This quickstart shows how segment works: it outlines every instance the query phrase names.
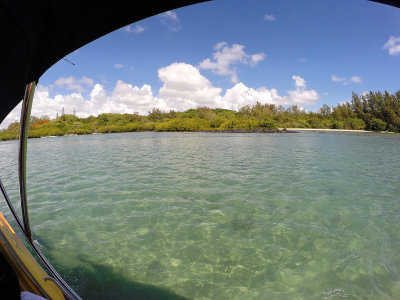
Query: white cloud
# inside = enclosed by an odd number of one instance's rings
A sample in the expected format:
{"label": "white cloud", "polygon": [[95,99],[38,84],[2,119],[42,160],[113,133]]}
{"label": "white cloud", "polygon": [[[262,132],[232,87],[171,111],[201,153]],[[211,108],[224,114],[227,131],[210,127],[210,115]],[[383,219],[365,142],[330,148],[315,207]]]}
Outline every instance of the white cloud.
{"label": "white cloud", "polygon": [[[57,113],[61,113],[62,108],[64,104],[64,96],[56,95],[53,100],[50,97],[49,88],[44,86],[38,85],[36,89],[32,107],[31,115],[38,116],[48,116],[54,118]],[[73,93],[68,95],[71,100],[75,103],[77,102],[77,98],[83,99],[80,93]],[[72,113],[72,109],[69,113]]]}
{"label": "white cloud", "polygon": [[266,14],[264,17],[264,20],[267,21],[275,21],[276,19],[275,15],[270,15]]}
{"label": "white cloud", "polygon": [[350,79],[351,82],[358,83],[362,83],[362,81],[360,77],[358,76],[352,76]]}
{"label": "white cloud", "polygon": [[337,76],[332,74],[331,79],[333,82],[342,82],[346,80],[346,78]]}
{"label": "white cloud", "polygon": [[181,30],[181,22],[178,16],[175,12],[171,11],[166,11],[168,12],[163,13],[160,15],[161,19],[161,23],[167,27],[170,31],[176,32]]}
{"label": "white cloud", "polygon": [[118,80],[116,85],[112,93],[111,98],[115,103],[120,103],[126,105],[126,107],[132,111],[138,112],[142,114],[146,114],[150,109],[157,106],[157,100],[153,96],[152,90],[151,86],[146,84],[141,87],[133,86],[122,81]]}
{"label": "white cloud", "polygon": [[247,54],[244,50],[245,46],[238,44],[234,44],[230,47],[226,42],[219,42],[214,46],[213,61],[209,58],[202,61],[198,66],[202,69],[209,69],[214,73],[220,75],[230,75],[232,84],[238,82],[237,72],[233,65],[240,63],[249,65],[254,66],[259,62],[265,59],[265,53],[259,53],[251,55]]}
{"label": "white cloud", "polygon": [[93,79],[84,76],[80,79],[78,79],[72,76],[66,78],[65,77],[61,77],[55,81],[55,85],[59,87],[66,88],[64,89],[80,92],[86,91],[85,90],[84,86],[89,87],[93,87],[94,83]]}
{"label": "white cloud", "polygon": [[177,21],[178,19],[179,21],[179,19],[176,13],[172,11],[168,11],[162,14],[164,18],[165,18]]}
{"label": "white cloud", "polygon": [[316,101],[319,100],[319,96],[317,92],[314,90],[307,90],[298,89],[294,90],[288,91],[289,95],[289,99],[288,103],[293,104],[310,105],[315,104]]}
{"label": "white cloud", "polygon": [[134,33],[138,34],[144,32],[146,28],[145,27],[140,25],[136,25],[132,27],[133,26],[129,25],[125,27],[124,30],[129,33]]}
{"label": "white cloud", "polygon": [[332,82],[340,82],[344,85],[348,85],[352,83],[358,83],[356,84],[362,83],[362,78],[361,80],[360,76],[355,75],[348,79],[345,77],[340,77],[333,74],[332,73],[331,78]]}
{"label": "white cloud", "polygon": [[123,68],[125,66],[123,64],[117,63],[115,65],[114,63],[114,68],[119,69]]}
{"label": "white cloud", "polygon": [[259,62],[264,60],[266,55],[263,53],[259,53],[251,55],[251,58],[250,65],[253,66],[257,65],[258,63]]}
{"label": "white cloud", "polygon": [[292,78],[295,82],[296,90],[292,90],[288,91],[289,96],[288,97],[288,101],[287,99],[288,104],[293,104],[308,105],[315,104],[316,101],[319,100],[319,96],[317,92],[314,90],[307,90],[306,87],[306,80],[299,76],[293,75]]}
{"label": "white cloud", "polygon": [[206,77],[202,76],[197,68],[189,64],[183,63],[174,63],[166,67],[159,69],[158,72],[160,80],[164,83],[160,89],[158,95],[170,108],[178,110],[186,110],[191,108],[195,108],[199,106],[204,106],[215,107],[217,98],[218,98],[222,90],[213,86],[209,80]]}
{"label": "white cloud", "polygon": [[[293,74],[295,89],[288,91],[286,95],[279,95],[278,90],[273,88],[260,87],[256,89],[246,86],[243,82],[239,82],[222,94],[222,89],[214,86],[209,80],[200,73],[199,69],[192,65],[184,63],[174,63],[158,70],[158,75],[162,85],[156,96],[153,92],[151,86],[146,84],[140,87],[118,80],[110,93],[105,90],[103,84],[95,83],[89,95],[85,98],[80,91],[64,95],[60,94],[50,97],[50,88],[39,84],[36,91],[31,114],[39,117],[45,115],[55,119],[57,112],[60,116],[63,107],[66,114],[72,114],[75,109],[78,117],[96,116],[102,113],[131,113],[138,112],[145,115],[153,108],[158,108],[163,111],[174,110],[181,111],[202,106],[213,108],[223,108],[237,110],[246,105],[254,105],[257,101],[263,104],[290,105],[290,104],[305,105],[315,104],[319,97],[317,91],[307,89],[305,78]],[[19,119],[20,107],[12,111],[5,121],[1,124],[0,128],[5,128],[12,122]]]}
{"label": "white cloud", "polygon": [[294,75],[293,74],[292,79],[295,80],[295,86],[298,88],[306,88],[306,83],[305,81],[302,77]]}
{"label": "white cloud", "polygon": [[264,104],[268,103],[271,104],[287,104],[285,99],[279,95],[276,89],[269,90],[264,87],[257,89],[250,88],[241,82],[230,89],[228,89],[223,97],[217,99],[217,107],[226,109],[237,110],[246,105],[253,105],[257,102]]}
{"label": "white cloud", "polygon": [[235,110],[239,109],[245,105],[253,105],[257,102],[264,104],[289,105],[313,105],[319,98],[318,93],[314,90],[306,90],[306,81],[299,76],[294,75],[292,78],[295,82],[296,90],[289,90],[287,96],[281,96],[276,89],[268,89],[265,87],[261,87],[257,89],[250,88],[241,82],[236,84],[232,89],[228,89],[223,97],[217,99],[217,107]]}
{"label": "white cloud", "polygon": [[400,37],[398,37],[390,36],[389,40],[384,44],[383,48],[384,50],[388,50],[389,54],[393,56],[394,55],[396,55],[400,53]]}

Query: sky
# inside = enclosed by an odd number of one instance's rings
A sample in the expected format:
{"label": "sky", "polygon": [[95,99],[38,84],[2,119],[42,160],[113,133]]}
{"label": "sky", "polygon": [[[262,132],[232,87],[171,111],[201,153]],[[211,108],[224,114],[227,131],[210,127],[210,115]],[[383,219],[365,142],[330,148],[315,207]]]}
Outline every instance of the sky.
{"label": "sky", "polygon": [[[86,117],[103,113],[139,113],[145,115],[154,108],[179,111],[200,107],[223,108],[236,110],[245,105],[252,105],[258,102],[288,106],[295,104],[307,111],[316,111],[324,104],[331,106],[350,100],[353,91],[359,94],[369,91],[388,91],[392,93],[400,89],[400,9],[365,0],[216,0],[166,12],[119,29],[71,53],[48,70],[40,79],[33,102],[32,115],[54,118],[64,110],[71,115],[75,109],[77,117]],[[0,125],[0,130],[19,119],[20,109],[19,104]]]}

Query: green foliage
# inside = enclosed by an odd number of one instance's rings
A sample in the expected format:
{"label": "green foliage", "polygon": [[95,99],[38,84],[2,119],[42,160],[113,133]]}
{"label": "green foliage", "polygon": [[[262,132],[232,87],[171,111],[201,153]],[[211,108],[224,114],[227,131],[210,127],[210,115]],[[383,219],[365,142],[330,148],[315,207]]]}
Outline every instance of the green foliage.
{"label": "green foliage", "polygon": [[216,113],[211,109],[206,107],[202,107],[197,109],[198,113],[198,115],[197,113],[198,118],[208,120],[215,120],[216,118]]}
{"label": "green foliage", "polygon": [[164,117],[162,111],[158,108],[153,108],[152,111],[149,112],[148,118],[153,121],[159,121],[163,119]]}
{"label": "green foliage", "polygon": [[29,130],[29,137],[32,138],[36,138],[50,136],[61,136],[65,134],[65,133],[62,129],[53,127],[44,127],[42,128],[33,130]]}
{"label": "green foliage", "polygon": [[374,118],[370,120],[369,119],[368,125],[368,129],[374,131],[384,131],[386,129],[387,123],[380,119]]}
{"label": "green foliage", "polygon": [[0,141],[2,141],[18,139],[19,135],[19,134],[14,133],[5,131],[0,131]]}
{"label": "green foliage", "polygon": [[92,132],[91,130],[83,128],[79,128],[69,131],[69,134],[79,134],[77,135],[91,134]]}
{"label": "green foliage", "polygon": [[361,130],[366,128],[366,124],[365,123],[362,119],[354,118],[346,118],[348,119],[344,119],[344,124],[345,128],[351,129],[354,130]]}
{"label": "green foliage", "polygon": [[[142,116],[137,113],[133,114],[122,114],[104,113],[97,117],[79,118],[72,114],[65,114],[63,109],[60,117],[51,120],[46,116],[39,117],[31,116],[29,137],[36,137],[55,136],[69,134],[82,134],[143,131],[189,131],[248,130],[273,129],[277,127],[286,128],[326,128],[359,130],[364,129],[379,131],[387,130],[400,133],[400,90],[393,94],[377,92],[371,92],[360,95],[352,93],[352,101],[339,104],[335,107],[330,107],[325,104],[316,112],[307,112],[298,106],[293,105],[286,108],[272,104],[262,104],[258,102],[253,105],[247,105],[236,111],[224,109],[211,109],[207,107],[201,107],[183,112],[176,112],[172,110],[168,112],[162,112],[158,107],[150,111],[148,116]],[[0,140],[18,139],[20,123],[14,122],[5,130],[0,131]]]}
{"label": "green foliage", "polygon": [[7,132],[14,134],[19,134],[20,124],[19,122],[14,122],[10,124],[7,129]]}
{"label": "green foliage", "polygon": [[238,129],[245,130],[268,129],[273,129],[277,128],[272,120],[260,120],[262,121],[245,119],[246,120],[230,120],[225,122],[220,125],[219,129],[222,130],[240,130]]}
{"label": "green foliage", "polygon": [[332,123],[331,128],[334,129],[345,129],[345,125],[343,121],[334,120]]}
{"label": "green foliage", "polygon": [[256,104],[252,106],[248,105],[245,106],[239,109],[238,114],[239,117],[246,117],[265,118],[272,118],[278,111],[279,110],[275,104],[261,104],[260,102],[256,102]]}
{"label": "green foliage", "polygon": [[156,125],[155,128],[156,131],[197,131],[210,129],[210,123],[209,121],[198,118],[187,118],[183,119],[173,119]]}
{"label": "green foliage", "polygon": [[258,123],[258,127],[264,129],[272,129],[277,128],[273,121],[274,120],[266,120],[268,119],[261,121]]}
{"label": "green foliage", "polygon": [[356,117],[363,120],[367,124],[366,128],[370,130],[382,131],[383,130],[388,130],[396,132],[400,132],[400,90],[393,94],[386,91],[382,94],[381,92],[371,92],[362,94],[361,97],[354,93],[353,92],[351,104],[349,104]]}
{"label": "green foliage", "polygon": [[219,128],[221,125],[222,124],[226,121],[226,119],[221,117],[217,117],[216,119],[210,122],[210,128],[213,129]]}

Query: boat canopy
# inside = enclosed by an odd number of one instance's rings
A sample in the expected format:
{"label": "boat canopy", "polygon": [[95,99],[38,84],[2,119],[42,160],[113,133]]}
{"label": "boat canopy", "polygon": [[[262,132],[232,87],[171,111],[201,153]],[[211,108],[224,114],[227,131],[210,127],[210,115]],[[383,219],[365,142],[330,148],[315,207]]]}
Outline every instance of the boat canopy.
{"label": "boat canopy", "polygon": [[[27,0],[0,0],[0,57],[1,61],[0,66],[0,123],[23,98],[26,85],[31,82],[38,81],[42,74],[57,62],[72,52],[89,43],[113,31],[132,23],[163,12],[188,5],[206,1],[202,0],[115,0],[111,2],[92,0],[39,0],[35,1]],[[371,0],[394,6],[400,7],[400,0]]]}
{"label": "boat canopy", "polygon": [[40,0],[36,1],[22,0],[0,0],[0,57],[1,61],[0,66],[0,123],[23,98],[26,84],[34,81],[38,82],[41,75],[53,65],[70,53],[91,42],[113,31],[132,23],[169,10],[205,1],[203,0],[148,0],[144,1],[124,0],[103,1],[87,0],[54,0],[48,1]]}

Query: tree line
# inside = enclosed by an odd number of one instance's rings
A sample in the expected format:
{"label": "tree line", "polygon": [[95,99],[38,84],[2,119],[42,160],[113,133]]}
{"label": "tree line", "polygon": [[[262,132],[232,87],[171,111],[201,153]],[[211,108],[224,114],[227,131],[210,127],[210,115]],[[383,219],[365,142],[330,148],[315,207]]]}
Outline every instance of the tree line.
{"label": "tree line", "polygon": [[[202,107],[181,112],[172,111],[164,112],[156,108],[152,109],[147,116],[137,114],[120,114],[104,113],[96,117],[80,118],[74,115],[64,114],[51,121],[49,117],[31,117],[29,136],[33,138],[48,136],[54,136],[82,134],[145,131],[210,131],[233,130],[247,130],[285,128],[325,128],[400,132],[400,90],[392,94],[385,92],[370,92],[359,95],[353,92],[351,101],[338,104],[335,108],[325,104],[316,112],[307,112],[296,105],[286,107],[279,105],[257,103],[253,105],[247,105],[236,111],[224,109],[213,109]],[[7,129],[0,132],[0,140],[18,139],[19,123],[14,121]]]}

